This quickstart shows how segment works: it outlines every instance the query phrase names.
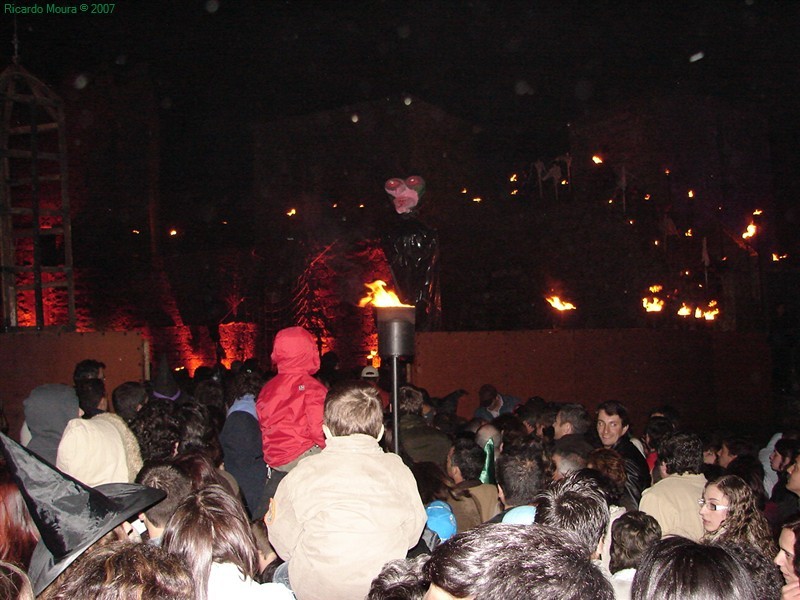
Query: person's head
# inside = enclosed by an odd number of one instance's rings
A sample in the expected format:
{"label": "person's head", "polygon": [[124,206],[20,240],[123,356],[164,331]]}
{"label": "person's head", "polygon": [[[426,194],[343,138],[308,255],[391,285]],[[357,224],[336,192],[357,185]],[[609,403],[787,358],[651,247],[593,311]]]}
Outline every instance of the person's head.
{"label": "person's head", "polygon": [[86,598],[101,600],[160,600],[167,598],[174,600],[195,600],[195,586],[192,574],[182,558],[159,547],[147,543],[112,542],[88,552],[78,560],[70,575],[49,598],[53,600],[78,600]]}
{"label": "person's head", "polygon": [[473,439],[465,438],[457,438],[448,455],[447,462],[447,468],[448,474],[457,484],[463,481],[476,480],[479,478],[485,462],[485,454],[483,449],[477,445]]}
{"label": "person's head", "polygon": [[0,470],[0,560],[16,564],[24,569],[28,568],[31,556],[39,538],[39,533],[31,517],[22,495],[16,483],[12,480],[8,471]]}
{"label": "person's head", "polygon": [[572,434],[583,435],[588,431],[591,425],[591,419],[589,413],[583,405],[575,403],[568,403],[560,405],[553,424],[554,434],[554,438],[557,440],[567,435]]}
{"label": "person's head", "polygon": [[484,407],[488,407],[497,401],[498,392],[495,386],[490,384],[483,384],[479,389],[479,400],[480,406]]}
{"label": "person's head", "polygon": [[380,572],[373,580],[365,600],[422,600],[430,583],[422,571],[430,556],[425,554],[414,558],[391,560],[384,564]]}
{"label": "person's head", "polygon": [[34,600],[34,596],[30,580],[24,570],[14,564],[4,561],[0,561],[0,597],[9,600]]}
{"label": "person's head", "polygon": [[145,522],[152,538],[158,537],[177,507],[191,492],[192,484],[190,478],[171,463],[145,463],[136,478],[135,482],[164,491],[167,495],[163,500],[144,512]]}
{"label": "person's head", "polygon": [[776,443],[773,451],[770,455],[770,466],[773,471],[780,472],[784,471],[800,454],[800,440],[795,439],[781,438]]}
{"label": "person's head", "polygon": [[533,503],[542,486],[542,460],[540,448],[529,448],[501,454],[496,463],[496,475],[500,498],[506,508],[517,506],[529,505]]}
{"label": "person's head", "polygon": [[398,415],[421,415],[424,402],[424,396],[422,392],[414,387],[409,385],[404,385],[399,388],[398,393]]}
{"label": "person's head", "polygon": [[666,474],[699,474],[703,464],[703,444],[699,437],[695,434],[683,432],[665,434],[658,446],[658,456],[660,464],[664,466]]}
{"label": "person's head", "polygon": [[701,544],[679,536],[670,536],[654,544],[644,555],[634,576],[631,593],[632,600],[728,600],[732,599],[757,600],[755,590],[745,569],[732,555],[717,545]]}
{"label": "person's head", "polygon": [[661,440],[668,434],[675,431],[672,421],[665,417],[656,415],[649,418],[646,424],[642,440],[646,444],[648,451],[657,451]]}
{"label": "person's head", "polygon": [[625,468],[625,459],[617,452],[607,448],[599,448],[592,451],[589,455],[587,461],[587,468],[597,470],[607,481],[607,487],[606,494],[609,504],[619,504],[624,493],[627,480],[627,476]]}
{"label": "person's head", "polygon": [[379,439],[383,433],[383,415],[379,395],[376,389],[368,383],[361,381],[351,381],[336,386],[328,392],[325,400],[323,417],[325,433],[335,437],[363,434]]}
{"label": "person's head", "polygon": [[742,437],[735,436],[725,438],[722,442],[717,457],[717,464],[726,469],[730,463],[739,456],[748,456],[756,454],[756,448],[752,441]]}
{"label": "person's head", "polygon": [[96,414],[100,411],[105,411],[108,407],[104,380],[100,379],[83,379],[75,381],[75,391],[79,401],[79,405],[85,416],[86,419]]}
{"label": "person's head", "polygon": [[206,600],[209,574],[212,562],[234,564],[245,577],[254,578],[258,566],[256,546],[252,531],[242,504],[220,486],[210,485],[189,495],[177,508],[167,523],[162,540],[162,547],[184,559],[189,567],[196,585],[197,600]]}
{"label": "person's head", "polygon": [[192,491],[196,491],[210,485],[218,485],[226,489],[227,492],[233,493],[231,485],[221,474],[216,466],[205,453],[196,451],[191,451],[177,455],[169,462],[190,479]]}
{"label": "person's head", "polygon": [[780,569],[786,583],[788,584],[797,581],[800,574],[800,517],[795,517],[783,524],[778,541],[778,550],[773,561]]}
{"label": "person's head", "polygon": [[628,511],[613,521],[611,528],[610,569],[612,573],[625,569],[637,568],[642,557],[646,550],[661,539],[662,530],[655,518],[641,511]]}
{"label": "person's head", "polygon": [[414,476],[423,505],[427,505],[436,500],[447,500],[449,487],[448,477],[442,468],[437,463],[426,461],[414,463],[408,466]]}
{"label": "person's head", "polygon": [[228,397],[228,407],[234,401],[249,395],[257,398],[264,384],[264,377],[257,371],[241,370],[236,375],[233,380]]}
{"label": "person's head", "polygon": [[584,438],[571,436],[561,438],[556,441],[551,452],[551,456],[553,464],[553,480],[557,481],[565,477],[570,474],[586,467],[589,453],[592,451],[592,447]]}
{"label": "person's head", "polygon": [[599,553],[601,543],[608,527],[610,516],[607,503],[595,480],[589,478],[578,472],[552,484],[548,488],[537,495],[535,503],[536,507],[535,522],[572,532],[583,546],[587,557],[593,557]]}
{"label": "person's head", "polygon": [[604,447],[609,448],[613,447],[627,432],[630,424],[627,410],[625,406],[616,401],[607,401],[598,406],[597,419],[597,430],[600,440]]}
{"label": "person's head", "polygon": [[780,569],[772,562],[773,556],[767,555],[753,548],[749,543],[719,542],[715,544],[722,547],[738,561],[749,575],[756,592],[756,597],[760,599],[778,599],[781,595],[781,589],[784,583]]}
{"label": "person's head", "polygon": [[663,405],[651,411],[648,417],[649,419],[655,417],[668,419],[672,425],[672,430],[676,430],[680,429],[680,413],[676,408],[670,405]]}
{"label": "person's head", "polygon": [[768,496],[763,484],[765,473],[764,468],[758,457],[750,455],[741,455],[729,463],[726,470],[726,474],[738,476],[748,484],[756,498],[756,503],[759,510],[764,510]]}
{"label": "person's head", "polygon": [[768,524],[763,514],[757,508],[755,495],[749,485],[737,475],[725,475],[706,484],[700,514],[706,533],[703,538],[720,541],[745,542],[757,547],[767,554],[772,554],[774,548]]}
{"label": "person's head", "polygon": [[427,600],[462,599],[487,600],[491,599],[524,600],[531,598],[558,598],[562,600],[576,600],[590,598],[597,600],[610,600],[615,597],[611,586],[597,566],[591,563],[580,544],[568,532],[542,525],[521,526],[508,524],[499,524],[475,528],[457,535],[434,549],[423,570],[432,585],[425,597]]}
{"label": "person's head", "polygon": [[77,363],[73,372],[73,382],[75,385],[79,381],[87,379],[105,379],[105,371],[106,365],[103,363],[94,359],[86,359]]}
{"label": "person's head", "polygon": [[148,396],[145,386],[142,383],[130,381],[117,386],[112,393],[112,403],[115,413],[128,423],[132,421],[141,407],[146,403]]}
{"label": "person's head", "polygon": [[477,429],[474,440],[476,445],[483,449],[486,447],[487,442],[491,439],[493,443],[495,454],[499,456],[500,449],[502,444],[503,438],[501,431],[491,423],[485,423]]}
{"label": "person's head", "polygon": [[173,456],[180,441],[181,431],[181,423],[175,415],[175,406],[173,402],[161,399],[153,398],[143,405],[131,422],[130,427],[139,443],[142,459],[146,462],[150,460],[165,460]]}

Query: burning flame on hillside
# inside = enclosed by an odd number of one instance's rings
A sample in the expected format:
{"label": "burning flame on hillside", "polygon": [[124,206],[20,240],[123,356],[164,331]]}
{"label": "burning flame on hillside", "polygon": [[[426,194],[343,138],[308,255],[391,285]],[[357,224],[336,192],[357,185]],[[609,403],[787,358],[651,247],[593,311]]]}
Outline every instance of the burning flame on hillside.
{"label": "burning flame on hillside", "polygon": [[665,302],[663,300],[656,297],[644,297],[642,300],[643,307],[645,308],[646,312],[660,312],[663,310]]}
{"label": "burning flame on hillside", "polygon": [[395,292],[385,289],[386,283],[380,279],[364,285],[370,290],[368,294],[359,301],[358,306],[363,307],[370,305],[377,307],[399,306],[403,306],[407,307],[412,305],[403,304],[399,299]]}

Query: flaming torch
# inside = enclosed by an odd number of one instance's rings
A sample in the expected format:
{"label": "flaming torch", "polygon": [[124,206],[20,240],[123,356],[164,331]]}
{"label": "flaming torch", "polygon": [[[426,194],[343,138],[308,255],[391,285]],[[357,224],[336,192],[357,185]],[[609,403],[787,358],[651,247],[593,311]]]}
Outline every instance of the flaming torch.
{"label": "flaming torch", "polygon": [[380,279],[364,285],[371,291],[359,301],[359,307],[374,306],[376,312],[378,328],[378,352],[382,359],[390,358],[392,367],[393,442],[395,453],[399,454],[399,413],[398,402],[399,382],[398,363],[400,356],[414,356],[415,306],[403,304],[394,292],[385,289],[386,283]]}
{"label": "flaming torch", "polygon": [[[555,309],[559,319],[559,322],[563,322],[565,313],[568,311],[572,311],[576,310],[576,306],[570,302],[562,301],[559,296],[549,296],[544,299]],[[556,323],[554,319],[553,328],[556,329]]]}

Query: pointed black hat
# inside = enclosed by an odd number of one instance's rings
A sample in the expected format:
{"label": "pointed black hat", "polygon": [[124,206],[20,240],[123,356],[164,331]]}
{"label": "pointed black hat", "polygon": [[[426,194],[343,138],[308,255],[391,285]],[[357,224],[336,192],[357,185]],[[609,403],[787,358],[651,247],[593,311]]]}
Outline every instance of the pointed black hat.
{"label": "pointed black hat", "polygon": [[106,484],[91,488],[56,469],[0,432],[0,444],[9,469],[17,484],[40,534],[40,539],[34,551],[28,573],[37,596],[65,569],[90,546],[121,523],[163,500],[166,495],[163,491],[136,484]]}

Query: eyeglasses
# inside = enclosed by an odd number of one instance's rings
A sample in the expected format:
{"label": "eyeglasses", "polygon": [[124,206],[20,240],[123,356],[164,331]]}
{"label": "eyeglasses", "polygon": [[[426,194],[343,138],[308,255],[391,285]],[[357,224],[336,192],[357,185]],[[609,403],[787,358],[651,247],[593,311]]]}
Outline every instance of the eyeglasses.
{"label": "eyeglasses", "polygon": [[717,504],[707,501],[702,498],[697,501],[700,507],[706,506],[712,511],[718,511],[727,510],[731,507],[725,505]]}

